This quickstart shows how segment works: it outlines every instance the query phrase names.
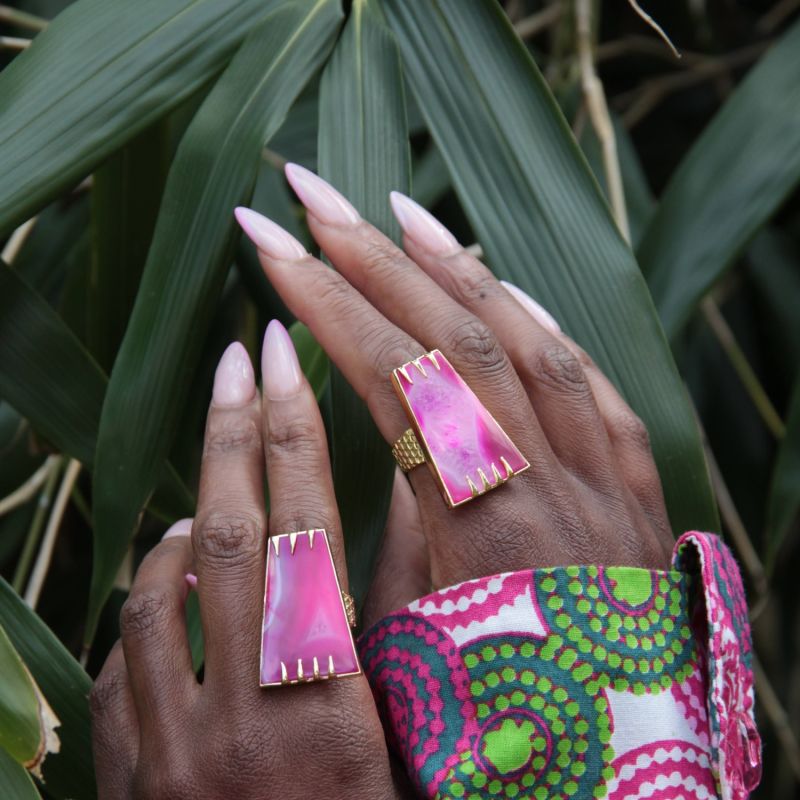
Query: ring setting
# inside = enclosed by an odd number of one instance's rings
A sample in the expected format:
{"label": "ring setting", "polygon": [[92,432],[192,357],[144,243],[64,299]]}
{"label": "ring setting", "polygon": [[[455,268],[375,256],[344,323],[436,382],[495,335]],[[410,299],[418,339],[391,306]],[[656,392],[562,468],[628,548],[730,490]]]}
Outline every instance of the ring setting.
{"label": "ring setting", "polygon": [[427,463],[448,507],[455,508],[499,486],[529,468],[529,463],[495,419],[439,350],[434,350],[397,368],[392,372],[392,383],[412,426],[393,445],[392,452],[400,468],[405,472]]}
{"label": "ring setting", "polygon": [[323,528],[271,536],[268,541],[261,649],[260,682],[261,687],[283,686],[357,675],[361,672],[351,628],[356,623],[354,599],[342,591],[332,558],[327,533]]}

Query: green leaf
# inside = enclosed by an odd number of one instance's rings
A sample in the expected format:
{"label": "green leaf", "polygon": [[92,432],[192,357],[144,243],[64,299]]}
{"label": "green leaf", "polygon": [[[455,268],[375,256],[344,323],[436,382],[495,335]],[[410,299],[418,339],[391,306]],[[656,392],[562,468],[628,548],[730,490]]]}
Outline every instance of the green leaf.
{"label": "green leaf", "polygon": [[634,257],[619,234],[599,190],[543,78],[497,3],[487,0],[465,3],[452,0],[418,3],[389,0],[384,4],[400,45],[406,75],[449,168],[458,196],[494,271],[536,297],[591,354],[648,426],[665,490],[672,526],[677,532],[692,528],[717,529],[718,523],[698,432],[683,388]]}
{"label": "green leaf", "polygon": [[767,551],[767,565],[770,570],[775,567],[775,560],[786,537],[800,510],[800,378],[796,382],[786,419],[786,432],[778,452],[771,481],[767,507],[766,537]]}
{"label": "green leaf", "polygon": [[671,179],[639,249],[639,258],[668,336],[674,340],[704,294],[717,282],[755,233],[768,220],[800,179],[800,24],[798,20],[747,75],[690,150]]}
{"label": "green leaf", "polygon": [[19,224],[90,172],[115,150],[180,103],[222,69],[245,34],[275,4],[259,0],[83,0],[78,0],[61,14],[0,75],[0,236]]}
{"label": "green leaf", "polygon": [[328,384],[329,372],[329,360],[325,352],[314,338],[307,326],[299,322],[294,322],[289,330],[301,367],[319,402],[322,397]]}
{"label": "green leaf", "polygon": [[87,308],[88,316],[88,343],[90,351],[105,370],[110,371],[118,348],[122,340],[134,302],[155,225],[168,167],[168,119],[163,119],[146,130],[110,157],[94,174],[91,192],[91,209],[92,255]]}
{"label": "green leaf", "polygon": [[45,752],[45,741],[53,724],[48,727],[46,720],[52,723],[52,714],[45,717],[41,709],[48,708],[45,700],[1,625],[0,626],[0,674],[4,677],[0,689],[0,746],[25,768],[39,764]]}
{"label": "green leaf", "polygon": [[[0,395],[30,422],[31,426],[59,450],[89,466],[94,462],[95,445],[107,378],[88,352],[51,306],[13,270],[0,262]],[[194,504],[189,492],[170,468],[167,472],[157,498],[160,506],[173,518],[190,515]]]}
{"label": "green leaf", "polygon": [[91,682],[89,677],[40,618],[22,600],[4,579],[0,578],[0,624],[61,722],[59,733],[61,748],[59,754],[51,754],[44,763],[43,774],[48,794],[56,798],[73,798],[77,800],[91,800],[96,794],[94,779],[88,700]]}
{"label": "green leaf", "polygon": [[0,747],[0,786],[2,786],[5,800],[40,800],[40,795],[27,771],[4,750]]}
{"label": "green leaf", "polygon": [[94,474],[94,560],[86,636],[90,640],[139,516],[155,484],[171,446],[213,310],[217,304],[239,232],[233,217],[233,208],[248,201],[254,185],[264,143],[277,130],[298,93],[326,56],[336,34],[341,13],[337,0],[295,0],[274,11],[246,40],[188,128],[173,162],[134,310],[113,370],[101,420]]}
{"label": "green leaf", "polygon": [[[410,191],[410,154],[398,51],[374,0],[355,0],[345,29],[323,74],[320,92],[319,173],[344,193],[363,217],[398,242],[400,230],[390,211],[388,198],[390,190]],[[335,486],[345,533],[350,591],[359,607],[367,591],[383,533],[390,500],[394,465],[389,448],[377,429],[367,409],[337,369],[331,367],[333,468]]]}

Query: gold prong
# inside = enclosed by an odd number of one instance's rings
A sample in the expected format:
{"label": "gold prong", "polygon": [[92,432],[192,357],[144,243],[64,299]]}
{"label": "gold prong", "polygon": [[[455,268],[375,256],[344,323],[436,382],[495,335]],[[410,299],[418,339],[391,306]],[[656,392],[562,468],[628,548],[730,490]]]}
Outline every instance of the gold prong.
{"label": "gold prong", "polygon": [[320,677],[320,673],[318,660],[315,655],[313,658],[313,675],[315,680],[318,680]]}
{"label": "gold prong", "polygon": [[294,532],[289,534],[290,546],[290,553],[293,555],[296,547],[298,532]]}
{"label": "gold prong", "polygon": [[478,488],[469,475],[467,475],[466,478],[469,487],[473,497],[477,497],[480,493]]}
{"label": "gold prong", "polygon": [[314,539],[314,535],[315,537],[316,530],[312,529],[308,531],[309,549],[313,549]]}
{"label": "gold prong", "polygon": [[403,365],[405,366],[398,367],[396,371],[400,373],[406,380],[408,382],[413,385],[413,380],[409,373],[407,369],[407,365]]}
{"label": "gold prong", "polygon": [[286,683],[289,681],[287,669],[285,663],[281,661],[280,663],[281,669],[281,683]]}
{"label": "gold prong", "polygon": [[500,459],[501,463],[506,471],[506,479],[510,478],[514,475],[514,471],[509,463],[505,457],[501,455]]}
{"label": "gold prong", "polygon": [[438,371],[442,368],[438,362],[436,355],[436,351],[433,351],[427,354],[429,359],[433,364],[436,370]]}
{"label": "gold prong", "polygon": [[492,488],[492,484],[489,482],[488,478],[482,468],[478,467],[477,471],[480,478],[482,482],[484,491],[488,490]]}
{"label": "gold prong", "polygon": [[332,655],[329,655],[328,660],[328,677],[331,677],[335,675],[335,670],[334,663]]}
{"label": "gold prong", "polygon": [[493,476],[494,474],[496,484],[504,482],[505,479],[502,476],[499,470],[494,462],[492,462],[491,465]]}
{"label": "gold prong", "polygon": [[303,680],[304,676],[303,666],[301,657],[297,659],[297,680]]}
{"label": "gold prong", "polygon": [[420,372],[423,376],[427,378],[427,374],[421,362],[423,355],[422,357],[415,359],[411,362]]}
{"label": "gold prong", "polygon": [[271,539],[270,540],[273,546],[276,556],[280,556],[279,543],[279,537],[271,537]]}

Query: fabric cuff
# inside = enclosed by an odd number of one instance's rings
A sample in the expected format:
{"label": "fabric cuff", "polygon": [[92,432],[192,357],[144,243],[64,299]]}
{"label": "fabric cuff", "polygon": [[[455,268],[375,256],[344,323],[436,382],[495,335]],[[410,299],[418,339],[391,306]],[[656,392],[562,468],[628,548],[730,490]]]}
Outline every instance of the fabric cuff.
{"label": "fabric cuff", "polygon": [[423,796],[433,798],[505,798],[672,797],[677,789],[688,798],[744,799],[759,780],[760,742],[754,725],[750,635],[741,580],[733,556],[716,536],[694,532],[683,535],[675,547],[672,571],[620,567],[576,566],[520,571],[473,580],[433,593],[384,618],[361,636],[358,648],[391,744]]}

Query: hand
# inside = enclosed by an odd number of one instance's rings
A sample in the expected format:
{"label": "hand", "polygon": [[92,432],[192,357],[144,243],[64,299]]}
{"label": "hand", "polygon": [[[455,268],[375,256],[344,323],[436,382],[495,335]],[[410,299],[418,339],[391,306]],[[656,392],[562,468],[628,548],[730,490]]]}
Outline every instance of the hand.
{"label": "hand", "polygon": [[[299,686],[260,689],[258,674],[267,525],[263,489],[265,456],[270,496],[269,533],[326,528],[339,579],[346,591],[347,581],[341,526],[335,500],[324,430],[313,393],[303,377],[288,335],[278,323],[271,323],[264,341],[263,402],[256,389],[252,367],[243,346],[234,343],[226,352],[218,368],[207,422],[197,517],[176,525],[142,562],[121,615],[121,640],[110,653],[92,691],[93,735],[100,800],[248,798],[398,798],[401,791],[394,786],[383,732],[366,679],[361,675]],[[185,624],[186,573],[195,568],[205,643],[205,670],[201,684],[193,672]]]}
{"label": "hand", "polygon": [[[430,562],[429,588],[440,588],[463,580],[509,570],[567,564],[598,563],[659,568],[667,566],[672,543],[659,477],[651,455],[645,427],[587,355],[560,330],[552,318],[519,290],[503,286],[480,261],[468,254],[436,220],[407,198],[393,194],[393,206],[405,233],[404,252],[359,216],[351,204],[329,185],[300,166],[289,165],[286,175],[307,209],[310,231],[337,270],[327,268],[277,225],[251,211],[239,212],[239,220],[257,246],[266,275],[293,313],[306,324],[367,405],[389,446],[410,426],[389,379],[392,369],[437,347],[441,350],[531,463],[531,468],[504,486],[451,511],[445,505],[427,468],[417,468],[408,475],[416,497]],[[413,600],[418,589],[408,585],[402,598],[395,590],[392,605]],[[371,614],[387,612],[393,607],[379,600]]]}

